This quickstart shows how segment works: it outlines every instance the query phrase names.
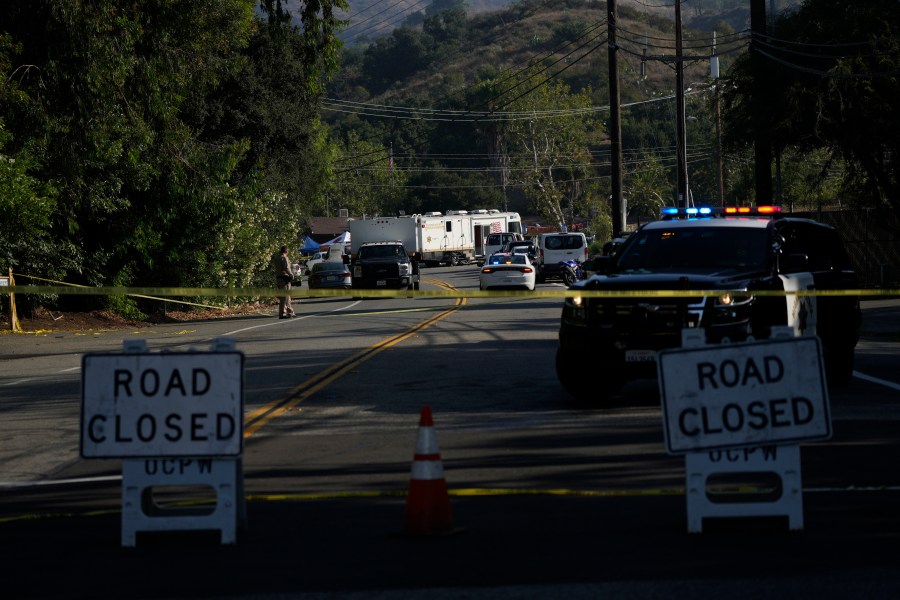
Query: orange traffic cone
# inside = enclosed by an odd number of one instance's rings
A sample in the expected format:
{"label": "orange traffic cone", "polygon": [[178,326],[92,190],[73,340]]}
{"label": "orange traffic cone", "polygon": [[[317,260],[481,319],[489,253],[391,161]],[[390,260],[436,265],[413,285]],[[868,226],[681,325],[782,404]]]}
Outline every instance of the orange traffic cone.
{"label": "orange traffic cone", "polygon": [[426,406],[421,409],[419,429],[406,502],[406,519],[404,534],[417,535],[437,535],[455,533],[460,530],[454,528],[448,492],[443,473],[443,468],[433,424],[431,409]]}

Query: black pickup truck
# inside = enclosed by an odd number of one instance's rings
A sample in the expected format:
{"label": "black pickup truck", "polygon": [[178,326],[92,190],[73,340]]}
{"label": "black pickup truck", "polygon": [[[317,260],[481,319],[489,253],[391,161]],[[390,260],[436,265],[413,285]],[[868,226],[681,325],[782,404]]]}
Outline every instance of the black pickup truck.
{"label": "black pickup truck", "polygon": [[[829,386],[846,386],[852,377],[855,349],[861,326],[860,298],[852,292],[860,284],[836,229],[812,220],[780,215],[778,207],[760,207],[738,213],[735,208],[695,210],[667,209],[660,220],[649,222],[627,238],[612,256],[596,257],[590,270],[596,274],[571,286],[570,291],[596,292],[600,294],[567,297],[562,312],[556,361],[557,375],[563,387],[579,400],[602,401],[631,380],[657,377],[656,355],[660,350],[681,347],[681,331],[686,328],[703,328],[707,343],[769,338],[772,326],[792,326],[797,334],[814,334],[820,338]],[[585,383],[584,372],[596,376]]]}
{"label": "black pickup truck", "polygon": [[352,261],[352,289],[398,289],[419,290],[419,273],[417,261],[411,259],[402,243],[398,241],[380,241],[362,243]]}

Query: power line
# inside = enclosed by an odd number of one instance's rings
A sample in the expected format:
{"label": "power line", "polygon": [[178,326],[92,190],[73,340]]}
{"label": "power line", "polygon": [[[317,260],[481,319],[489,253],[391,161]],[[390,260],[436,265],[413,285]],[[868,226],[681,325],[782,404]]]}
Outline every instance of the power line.
{"label": "power line", "polygon": [[[605,38],[581,56],[569,63],[563,68],[549,76],[545,79],[499,106],[496,110],[504,108],[519,99],[545,84],[576,64],[598,49],[606,45],[607,39]],[[571,56],[575,51],[579,50],[598,39],[603,34],[599,34],[578,47],[569,53],[539,71],[535,75],[539,75],[551,67]],[[496,100],[502,97],[522,84],[533,78],[532,76],[500,94],[491,100]]]}
{"label": "power line", "polygon": [[[543,58],[537,60],[537,56],[531,57],[526,65],[521,67],[517,70],[513,71],[495,83],[495,85],[500,85],[525,73],[535,65],[543,62],[572,44],[606,24],[607,21],[604,19],[589,26],[582,30],[575,39],[569,40],[565,43],[545,53]],[[598,38],[602,34],[598,34],[554,62],[547,65],[537,73],[530,76],[529,79],[544,72],[550,67],[567,58],[577,51]],[[492,98],[480,106],[487,106],[501,97],[502,95]],[[514,89],[527,80],[522,80],[524,81],[504,91],[504,94]]]}
{"label": "power line", "polygon": [[[348,26],[342,33],[361,25],[386,12],[402,2],[396,2],[385,9],[369,16]],[[376,0],[374,3],[360,10],[357,14],[366,12],[385,1],[387,0]],[[354,15],[348,15],[351,17]]]}
{"label": "power line", "polygon": [[[334,111],[381,118],[414,119],[425,121],[477,122],[478,118],[460,119],[460,115],[482,116],[490,115],[494,121],[556,118],[610,111],[610,106],[596,106],[581,108],[540,111],[500,111],[476,113],[472,111],[451,111],[422,108],[412,108],[346,101],[334,99],[324,99],[328,102],[323,108]],[[623,108],[673,100],[676,95],[668,95],[622,104]],[[706,93],[711,90],[712,86],[698,86],[698,88],[689,90],[684,93],[690,96]]]}
{"label": "power line", "polygon": [[900,74],[900,69],[895,69],[887,71],[870,72],[870,71],[854,73],[844,73],[807,67],[781,59],[759,49],[754,47],[754,52],[767,59],[784,67],[825,78],[844,79],[861,79],[885,77],[892,77]]}
{"label": "power line", "polygon": [[[399,12],[394,14],[382,21],[353,34],[346,42],[351,42],[364,35],[370,32],[377,32],[387,27],[395,26],[399,22],[407,17],[428,0],[418,0],[410,6],[404,6]],[[381,14],[401,4],[406,4],[401,0],[394,4],[379,13]]]}
{"label": "power line", "polygon": [[332,111],[367,116],[428,121],[474,122],[482,121],[491,122],[511,121],[529,119],[547,119],[564,117],[608,111],[609,107],[594,107],[530,111],[494,111],[444,110],[395,106],[364,103],[327,98],[323,100],[323,108]]}

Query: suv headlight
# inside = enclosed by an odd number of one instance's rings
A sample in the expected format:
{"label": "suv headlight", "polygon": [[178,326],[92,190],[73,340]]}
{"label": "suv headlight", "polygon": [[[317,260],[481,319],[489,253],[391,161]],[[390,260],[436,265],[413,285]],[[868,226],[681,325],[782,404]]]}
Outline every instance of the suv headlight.
{"label": "suv headlight", "polygon": [[710,319],[707,324],[717,326],[725,326],[747,321],[751,315],[753,305],[755,300],[753,295],[749,293],[740,292],[726,292],[715,297],[712,306],[712,314],[708,316]]}
{"label": "suv headlight", "polygon": [[716,298],[716,307],[735,307],[749,303],[753,300],[753,296],[750,294],[746,294],[726,292]]}
{"label": "suv headlight", "polygon": [[400,263],[399,266],[399,275],[404,276],[410,275],[411,269],[410,263]]}
{"label": "suv headlight", "polygon": [[566,297],[564,304],[562,319],[572,325],[578,325],[582,326],[586,323],[587,307],[585,299],[582,296]]}

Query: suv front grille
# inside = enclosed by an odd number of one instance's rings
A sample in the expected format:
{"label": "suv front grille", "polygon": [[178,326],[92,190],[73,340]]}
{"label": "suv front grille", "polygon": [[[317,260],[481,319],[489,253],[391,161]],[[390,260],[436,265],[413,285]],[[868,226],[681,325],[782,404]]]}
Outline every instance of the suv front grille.
{"label": "suv front grille", "polygon": [[363,268],[364,277],[379,278],[395,278],[399,276],[399,264],[377,264],[375,265],[365,265]]}
{"label": "suv front grille", "polygon": [[705,299],[686,299],[612,299],[595,300],[591,302],[588,320],[589,326],[631,334],[663,334],[680,332],[684,327],[700,327]]}

